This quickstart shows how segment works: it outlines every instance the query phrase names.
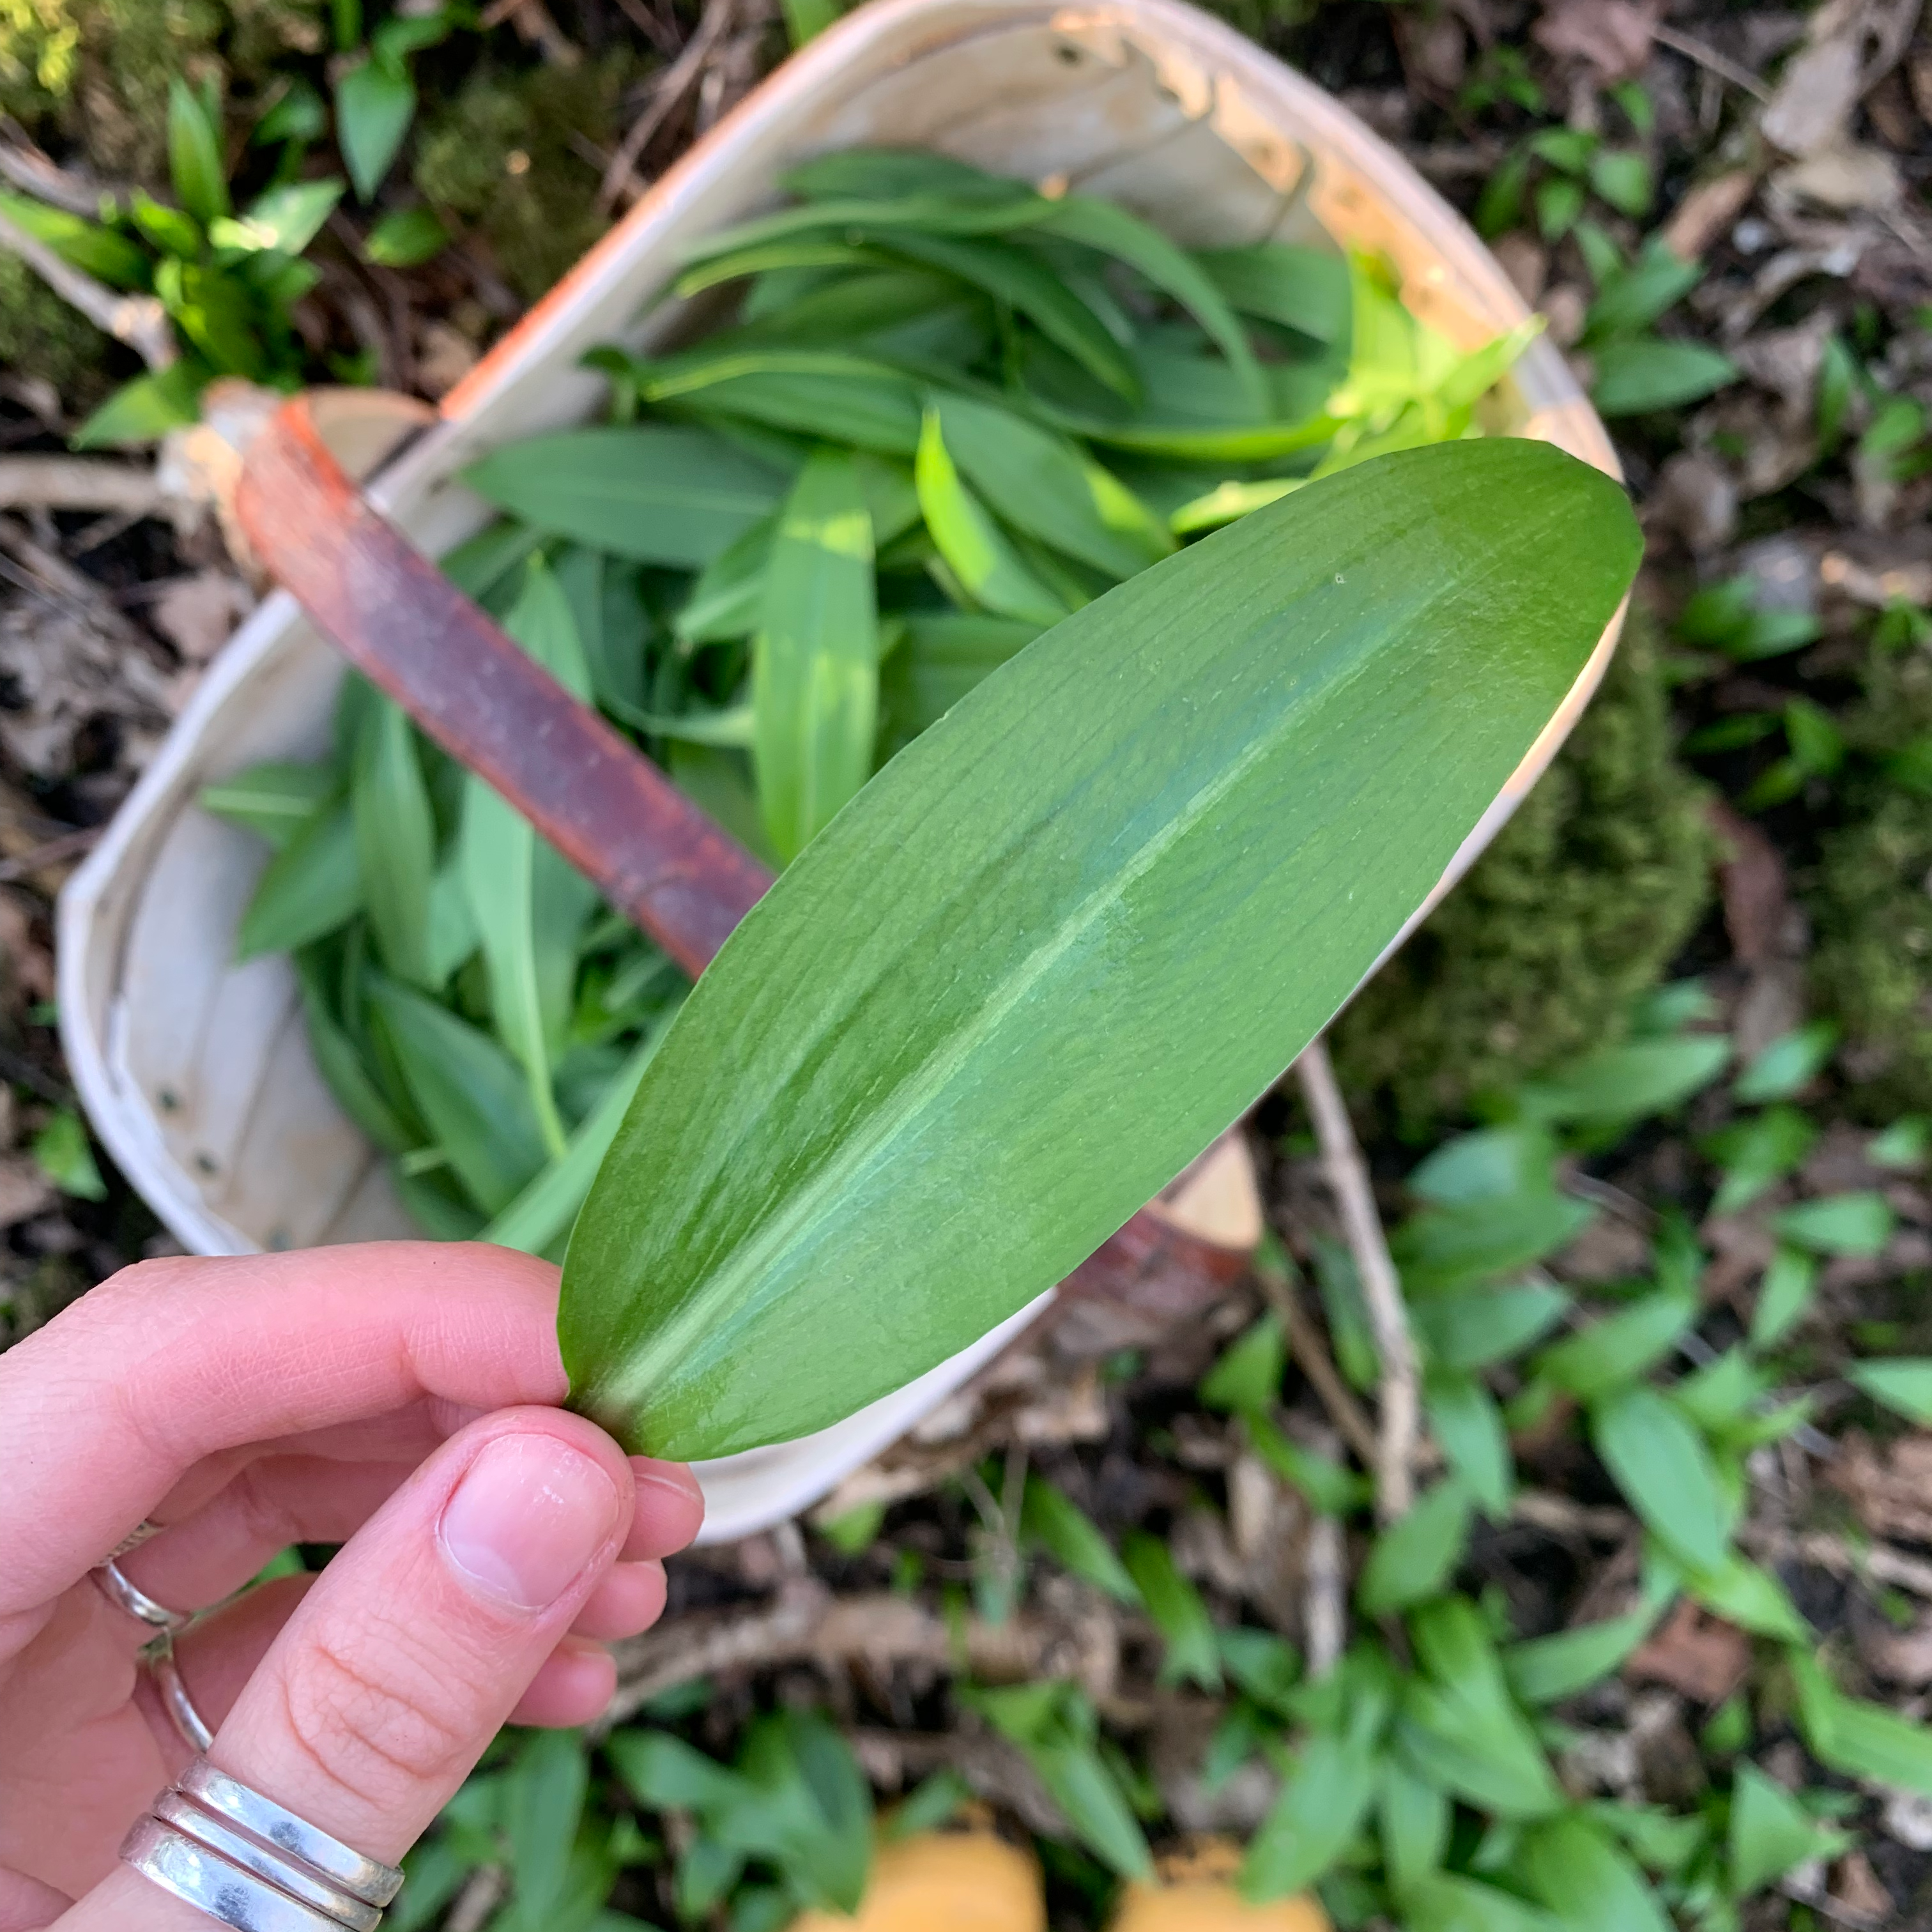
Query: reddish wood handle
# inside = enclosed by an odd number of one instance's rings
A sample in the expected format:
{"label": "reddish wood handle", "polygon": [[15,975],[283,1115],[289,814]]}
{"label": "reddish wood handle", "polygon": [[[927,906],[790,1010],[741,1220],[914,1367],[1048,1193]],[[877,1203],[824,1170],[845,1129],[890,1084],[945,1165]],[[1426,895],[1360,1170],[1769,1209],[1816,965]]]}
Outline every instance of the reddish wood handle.
{"label": "reddish wood handle", "polygon": [[308,398],[298,396],[282,406],[249,444],[236,492],[236,513],[256,556],[359,670],[394,699],[434,741],[485,779],[621,910],[695,978],[772,880],[771,874],[596,712],[569,694],[365,501],[321,440]]}
{"label": "reddish wood handle", "polygon": [[[350,661],[459,762],[484,778],[621,910],[695,978],[773,877],[592,710],[569,694],[365,501],[321,440],[307,397],[284,404],[249,442],[236,494],[236,512],[254,554]],[[1075,1294],[1172,1312],[1210,1300],[1246,1267],[1246,1253],[1198,1240],[1144,1210],[1070,1279]]]}

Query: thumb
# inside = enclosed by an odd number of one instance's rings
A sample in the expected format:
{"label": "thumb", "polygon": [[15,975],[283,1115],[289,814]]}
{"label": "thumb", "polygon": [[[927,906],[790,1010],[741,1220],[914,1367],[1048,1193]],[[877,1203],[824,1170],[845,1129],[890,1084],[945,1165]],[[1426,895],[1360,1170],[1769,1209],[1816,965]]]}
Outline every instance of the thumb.
{"label": "thumb", "polygon": [[[289,1619],[217,1733],[208,1756],[215,1766],[351,1846],[385,1863],[396,1863],[460,1786],[620,1552],[633,1515],[632,1471],[619,1447],[588,1421],[548,1408],[504,1411],[471,1425],[441,1448],[340,1551]],[[137,1922],[114,1914],[136,1903],[146,1924],[172,1927],[158,1908],[179,1905],[130,1870],[121,1869],[59,1922],[62,1929]],[[181,1905],[181,1924],[206,1928],[206,1917]]]}

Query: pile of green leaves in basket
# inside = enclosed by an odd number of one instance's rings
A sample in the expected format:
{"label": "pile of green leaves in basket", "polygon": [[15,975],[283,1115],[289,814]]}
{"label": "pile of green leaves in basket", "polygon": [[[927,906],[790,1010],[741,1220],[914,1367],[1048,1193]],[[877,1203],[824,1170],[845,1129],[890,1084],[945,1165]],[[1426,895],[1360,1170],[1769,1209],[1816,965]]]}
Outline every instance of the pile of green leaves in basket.
{"label": "pile of green leaves in basket", "polygon": [[[484,784],[452,764],[370,688],[351,680],[328,764],[257,768],[205,797],[278,846],[242,926],[241,950],[295,954],[318,1062],[344,1107],[392,1158],[403,1200],[428,1230],[568,1253],[562,1327],[578,1400],[639,1442],[713,1454],[822,1426],[962,1346],[1066,1272],[1248,1106],[1334,1012],[1420,902],[1576,677],[1634,570],[1635,526],[1615,484],[1550,448],[1474,435],[1479,412],[1523,337],[1461,354],[1412,319],[1376,264],[1281,244],[1190,254],[1117,206],[1033,190],[926,154],[863,152],[823,158],[789,178],[798,203],[705,243],[677,290],[735,304],[698,346],[652,358],[602,350],[616,421],[503,449],[466,476],[506,516],[445,561],[527,651],[622,726],[727,828],[787,868],[693,992]],[[782,1390],[758,1370],[773,1348],[788,1358]]]}

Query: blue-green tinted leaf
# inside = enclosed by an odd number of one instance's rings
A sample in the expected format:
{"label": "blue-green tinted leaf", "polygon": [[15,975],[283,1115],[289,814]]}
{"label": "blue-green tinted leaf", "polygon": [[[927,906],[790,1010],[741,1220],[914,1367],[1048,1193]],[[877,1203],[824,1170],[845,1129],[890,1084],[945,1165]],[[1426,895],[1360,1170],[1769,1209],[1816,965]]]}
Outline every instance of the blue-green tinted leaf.
{"label": "blue-green tinted leaf", "polygon": [[370,58],[342,74],[334,85],[338,142],[359,201],[370,200],[394,160],[416,112],[417,91],[406,70]]}
{"label": "blue-green tinted leaf", "polygon": [[1212,1694],[1221,1691],[1222,1677],[1214,1628],[1198,1593],[1178,1568],[1166,1544],[1148,1532],[1137,1531],[1129,1534],[1124,1547],[1124,1564],[1150,1616],[1160,1631],[1166,1645],[1160,1678],[1168,1684],[1188,1679]]}
{"label": "blue-green tinted leaf", "polygon": [[1681,1035],[1664,1039],[1639,1040],[1595,1053],[1552,1076],[1532,1083],[1521,1090],[1521,1102],[1532,1118],[1544,1120],[1593,1122],[1631,1120],[1671,1110],[1714,1079],[1730,1056],[1730,1042],[1723,1035]]}
{"label": "blue-green tinted leaf", "polygon": [[1514,1486],[1514,1467],[1502,1416],[1493,1395],[1477,1376],[1439,1370],[1430,1375],[1425,1387],[1429,1425],[1453,1468],[1476,1502],[1491,1519],[1500,1520],[1508,1512]]}
{"label": "blue-green tinted leaf", "polygon": [[1271,241],[1246,247],[1195,252],[1194,260],[1234,309],[1328,344],[1346,343],[1348,334],[1350,295],[1347,262],[1338,252]]}
{"label": "blue-green tinted leaf", "polygon": [[1699,400],[1737,380],[1738,369],[1731,359],[1701,344],[1649,338],[1606,343],[1595,352],[1596,376],[1591,397],[1600,414],[1615,417],[1673,409]]}
{"label": "blue-green tinted leaf", "polygon": [[1310,1738],[1293,1773],[1250,1844],[1240,1870],[1239,1887],[1246,1898],[1256,1903],[1300,1892],[1324,1874],[1340,1858],[1366,1816],[1376,1789],[1376,1761],[1371,1742],[1360,1736],[1320,1732]]}
{"label": "blue-green tinted leaf", "polygon": [[1932,1426],[1932,1358],[1900,1358],[1855,1362],[1844,1370],[1847,1378],[1874,1400],[1920,1426]]}
{"label": "blue-green tinted leaf", "polygon": [[394,1048],[412,1099],[464,1186],[485,1214],[498,1214],[508,1207],[545,1162],[546,1154],[521,1069],[488,1037],[450,1011],[397,982],[376,975],[371,980],[371,998]]}
{"label": "blue-green tinted leaf", "polygon": [[1137,1601],[1139,1594],[1133,1579],[1100,1529],[1061,1490],[1034,1471],[1026,1478],[1020,1527],[1022,1539],[1036,1546],[1064,1569],[1126,1604]]}
{"label": "blue-green tinted leaf", "polygon": [[1618,1313],[1575,1333],[1546,1349],[1536,1360],[1534,1370],[1538,1377],[1587,1401],[1622,1384],[1634,1382],[1664,1357],[1698,1317],[1701,1306],[1694,1291],[1665,1290],[1644,1298]]}
{"label": "blue-green tinted leaf", "polygon": [[1720,1492],[1717,1476],[1702,1438],[1677,1408],[1654,1389],[1639,1386],[1623,1388],[1598,1403],[1592,1413],[1592,1435],[1598,1453],[1633,1508],[1664,1544],[1694,1570],[1714,1570],[1724,1562],[1732,1514]]}
{"label": "blue-green tinted leaf", "polygon": [[1780,1211],[1773,1220],[1772,1228],[1780,1240],[1816,1253],[1870,1257],[1881,1252],[1891,1236],[1895,1218],[1884,1196],[1872,1191],[1858,1191],[1808,1201]]}
{"label": "blue-green tinted leaf", "polygon": [[[820,1427],[950,1354],[1069,1270],[1276,1078],[1400,930],[1570,686],[1635,567],[1635,526],[1615,485],[1546,446],[1497,438],[1412,452],[1330,478],[1231,526],[1112,591],[1012,660],[889,764],[755,907],[699,982],[650,1071],[572,1238],[561,1327],[576,1400],[641,1446],[712,1455]],[[880,1282],[896,1282],[890,1323],[880,1322]],[[736,1076],[716,1076],[728,1037]]]}
{"label": "blue-green tinted leaf", "polygon": [[1636,1865],[1599,1827],[1575,1814],[1532,1827],[1525,1839],[1518,1864],[1531,1889],[1573,1932],[1671,1932],[1671,1921]]}
{"label": "blue-green tinted leaf", "polygon": [[1609,1676],[1642,1643],[1655,1622],[1654,1612],[1646,1608],[1601,1622],[1584,1625],[1516,1644],[1503,1652],[1501,1661],[1513,1692],[1526,1704],[1543,1705],[1560,1702]]}
{"label": "blue-green tinted leaf", "polygon": [[273,858],[262,875],[237,933],[236,958],[243,960],[263,953],[294,950],[340,928],[363,908],[364,890],[355,832],[348,805],[345,802],[310,817]]}
{"label": "blue-green tinted leaf", "polygon": [[400,708],[385,698],[366,710],[358,732],[350,802],[364,902],[378,956],[390,974],[414,986],[430,986],[428,910],[436,857],[436,827],[410,721]]}
{"label": "blue-green tinted leaf", "polygon": [[1472,1499],[1469,1487],[1459,1478],[1451,1476],[1421,1496],[1406,1515],[1384,1529],[1378,1538],[1364,1565],[1356,1593],[1363,1614],[1376,1617],[1409,1606],[1440,1592],[1459,1562],[1466,1544]]}
{"label": "blue-green tinted leaf", "polygon": [[1449,1370],[1474,1370],[1504,1360],[1534,1342],[1561,1318],[1570,1298],[1556,1287],[1531,1286],[1418,1300],[1410,1309],[1412,1323],[1435,1363]]}
{"label": "blue-green tinted leaf", "polygon": [[1754,1348],[1767,1348],[1775,1346],[1804,1316],[1814,1298],[1819,1269],[1816,1258],[1798,1249],[1780,1244],[1761,1281],[1751,1319],[1750,1340]]}
{"label": "blue-green tinted leaf", "polygon": [[1807,1859],[1828,1854],[1844,1843],[1840,1835],[1819,1824],[1786,1790],[1746,1760],[1738,1766],[1732,1793],[1727,1845],[1730,1888],[1733,1897],[1742,1898],[1768,1885]]}
{"label": "blue-green tinted leaf", "polygon": [[338,780],[327,766],[271,761],[249,767],[226,780],[204,788],[197,800],[204,811],[257,834],[275,850],[282,850],[336,790]]}
{"label": "blue-green tinted leaf", "polygon": [[1758,1052],[1732,1084],[1737,1100],[1750,1105],[1790,1098],[1806,1086],[1828,1062],[1838,1038],[1838,1029],[1829,1022],[1819,1022],[1797,1029],[1773,1040]]}

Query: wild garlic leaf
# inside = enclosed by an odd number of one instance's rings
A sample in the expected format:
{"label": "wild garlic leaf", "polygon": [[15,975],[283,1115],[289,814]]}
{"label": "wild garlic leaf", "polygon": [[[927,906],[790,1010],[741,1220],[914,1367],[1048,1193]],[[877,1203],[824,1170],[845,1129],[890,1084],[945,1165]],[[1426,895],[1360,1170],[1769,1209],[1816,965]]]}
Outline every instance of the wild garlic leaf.
{"label": "wild garlic leaf", "polygon": [[[473,773],[464,779],[458,860],[488,969],[492,1019],[498,1038],[524,1070],[539,1131],[552,1159],[562,1156],[568,1138],[554,1096],[547,1006],[554,1004],[554,992],[544,983],[556,980],[559,953],[566,991],[575,968],[574,932],[542,916],[538,903],[541,842],[528,819]],[[590,677],[572,610],[556,576],[538,559],[527,567],[523,591],[505,622],[507,633],[574,695],[588,701]]]}
{"label": "wild garlic leaf", "polygon": [[871,772],[878,710],[878,645],[871,515],[851,458],[826,450],[809,458],[781,511],[766,573],[760,628],[754,642],[752,685],[753,760],[766,834],[781,860],[790,861],[864,784]]}
{"label": "wild garlic leaf", "polygon": [[429,905],[436,860],[436,825],[410,718],[394,701],[380,695],[362,711],[356,733],[350,801],[364,898],[377,955],[391,974],[418,988],[434,986],[429,956]]}
{"label": "wild garlic leaf", "polygon": [[1276,1079],[1399,933],[1575,680],[1635,569],[1636,528],[1617,485],[1546,446],[1499,440],[1462,442],[1363,466],[1257,512],[1104,596],[1014,658],[882,771],[750,913],[700,982],[652,1066],[575,1228],[567,1262],[560,1328],[577,1403],[652,1454],[712,1456],[821,1428],[945,1358],[1064,1275]]}
{"label": "wild garlic leaf", "polygon": [[1015,546],[973,490],[962,482],[948,448],[939,410],[927,408],[914,463],[915,482],[926,525],[944,560],[968,598],[995,615],[1045,626],[1054,624],[1065,614],[1066,606],[1028,567]]}
{"label": "wild garlic leaf", "polygon": [[198,802],[203,810],[258,835],[277,852],[282,850],[339,788],[337,775],[326,765],[270,761],[258,764],[202,790]]}
{"label": "wild garlic leaf", "polygon": [[482,495],[539,531],[572,539],[638,562],[688,568],[701,568],[775,508],[784,488],[784,478],[708,430],[693,427],[656,424],[574,430],[530,440],[494,452],[464,472],[464,481]]}
{"label": "wild garlic leaf", "polygon": [[276,854],[262,874],[236,935],[236,958],[242,961],[267,952],[295,950],[340,928],[363,908],[364,888],[350,808],[345,800],[311,816]]}

